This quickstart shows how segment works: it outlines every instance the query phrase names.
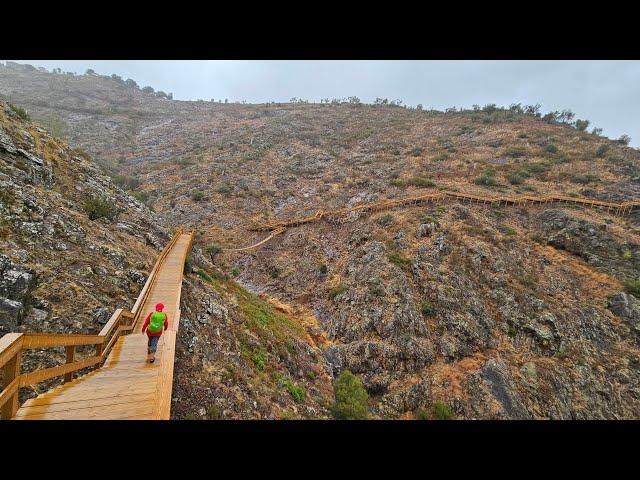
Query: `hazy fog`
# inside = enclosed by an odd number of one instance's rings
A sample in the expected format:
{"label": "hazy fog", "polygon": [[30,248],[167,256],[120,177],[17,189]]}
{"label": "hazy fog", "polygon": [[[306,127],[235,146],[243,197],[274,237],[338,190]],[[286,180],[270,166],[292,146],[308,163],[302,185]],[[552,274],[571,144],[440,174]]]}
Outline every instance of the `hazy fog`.
{"label": "hazy fog", "polygon": [[314,101],[326,98],[356,96],[365,102],[372,102],[377,97],[402,100],[407,105],[421,104],[426,108],[469,107],[475,104],[495,103],[499,105],[541,103],[543,111],[571,109],[578,118],[591,120],[590,131],[593,126],[602,128],[605,135],[615,139],[624,133],[632,136],[632,146],[640,146],[640,61],[54,61],[20,60],[24,63],[83,74],[90,67],[100,74],[117,74],[125,78],[133,78],[141,87],[149,85],[156,89],[174,93],[174,99],[187,100],[228,99],[232,101],[245,100],[250,103],[270,101],[287,101],[293,97]]}

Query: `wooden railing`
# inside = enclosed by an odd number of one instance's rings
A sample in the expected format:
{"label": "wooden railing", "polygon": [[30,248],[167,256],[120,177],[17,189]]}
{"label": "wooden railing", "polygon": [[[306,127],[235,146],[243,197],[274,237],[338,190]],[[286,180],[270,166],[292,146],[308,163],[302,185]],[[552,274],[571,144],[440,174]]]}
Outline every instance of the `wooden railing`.
{"label": "wooden railing", "polygon": [[[64,383],[72,380],[74,372],[93,366],[99,366],[107,356],[120,335],[132,331],[134,314],[118,308],[98,335],[29,333],[11,333],[0,338],[0,366],[3,370],[3,377],[4,387],[0,393],[1,419],[8,419],[14,416],[18,408],[18,399],[19,389],[56,377],[64,376]],[[25,350],[51,348],[66,347],[66,364],[26,373],[21,373],[21,366],[22,354]],[[75,360],[75,352],[76,346],[95,345],[95,355],[81,360]]]}
{"label": "wooden railing", "polygon": [[[99,368],[121,335],[131,333],[142,313],[141,310],[156,280],[158,269],[183,232],[180,227],[160,254],[131,311],[117,309],[98,335],[70,334],[24,333],[9,333],[0,338],[0,367],[3,371],[3,387],[0,391],[0,419],[11,419],[17,411],[19,404],[19,389],[56,377],[64,376],[64,382],[72,381],[74,372],[90,367]],[[22,353],[26,350],[34,349],[66,347],[66,364],[21,374]],[[76,346],[95,346],[95,355],[80,360],[75,360]]]}

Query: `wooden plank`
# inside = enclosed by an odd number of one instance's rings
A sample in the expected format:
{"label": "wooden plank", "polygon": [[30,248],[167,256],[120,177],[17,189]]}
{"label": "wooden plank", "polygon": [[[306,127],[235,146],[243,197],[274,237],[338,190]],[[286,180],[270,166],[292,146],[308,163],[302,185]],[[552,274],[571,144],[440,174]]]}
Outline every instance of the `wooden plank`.
{"label": "wooden plank", "polygon": [[142,393],[136,393],[98,398],[77,399],[71,402],[57,403],[46,403],[22,407],[15,417],[24,417],[32,415],[54,412],[69,411],[87,408],[105,407],[109,406],[127,404],[134,404],[138,405],[143,402],[147,402],[153,398],[152,391]]}
{"label": "wooden plank", "polygon": [[153,411],[153,406],[145,405],[132,406],[127,404],[117,405],[112,408],[91,407],[82,409],[77,409],[66,411],[37,414],[27,416],[17,417],[16,420],[58,420],[71,419],[96,420],[100,419],[109,420],[113,420],[121,418],[135,418],[139,416],[151,415]]}
{"label": "wooden plank", "polygon": [[31,401],[30,405],[36,403],[60,403],[80,398],[89,398],[93,396],[106,396],[106,394],[124,394],[132,392],[140,392],[145,391],[150,388],[157,389],[157,379],[153,379],[134,383],[126,382],[109,383],[85,385],[72,385],[57,392],[48,392],[39,396]]}
{"label": "wooden plank", "polygon": [[9,333],[0,338],[0,368],[2,367],[18,353],[22,349],[22,345],[24,334],[20,333]]}
{"label": "wooden plank", "polygon": [[28,400],[24,403],[21,409],[35,406],[72,403],[82,401],[91,400],[95,400],[123,395],[152,395],[156,390],[155,384],[150,384],[132,388],[122,391],[109,388],[74,391],[70,391],[65,395],[53,395],[49,397],[40,397]]}

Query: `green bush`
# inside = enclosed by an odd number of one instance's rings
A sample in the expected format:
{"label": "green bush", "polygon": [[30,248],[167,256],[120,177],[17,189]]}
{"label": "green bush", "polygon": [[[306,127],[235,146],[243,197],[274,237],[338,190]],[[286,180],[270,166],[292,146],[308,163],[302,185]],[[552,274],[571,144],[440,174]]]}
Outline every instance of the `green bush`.
{"label": "green bush", "polygon": [[120,187],[128,190],[132,190],[140,186],[140,180],[137,178],[125,175],[116,174],[112,178],[113,182]]}
{"label": "green bush", "polygon": [[596,157],[601,158],[603,158],[605,154],[609,149],[609,145],[605,144],[601,144],[597,149],[595,153]]}
{"label": "green bush", "polygon": [[434,187],[437,185],[432,180],[420,177],[413,177],[409,179],[408,179],[406,183],[408,185],[410,185],[420,187]]}
{"label": "green bush", "polygon": [[576,129],[580,131],[585,131],[589,125],[591,123],[587,120],[582,120],[578,119],[579,120],[576,120],[574,126],[575,124]]}
{"label": "green bush", "polygon": [[429,301],[424,301],[421,308],[422,314],[426,317],[431,316],[433,313],[433,306],[431,302]]}
{"label": "green bush", "polygon": [[442,420],[448,420],[454,418],[454,414],[452,409],[448,404],[444,402],[436,401],[433,405],[433,414],[435,419]]}
{"label": "green bush", "polygon": [[407,267],[411,265],[411,260],[401,256],[399,253],[394,252],[394,253],[389,254],[388,257],[389,261],[398,266],[402,268],[403,268]]}
{"label": "green bush", "polygon": [[427,410],[423,409],[418,409],[415,414],[415,418],[418,420],[429,420],[430,418],[429,412]]}
{"label": "green bush", "polygon": [[558,149],[556,145],[552,144],[548,144],[544,149],[545,152],[550,154],[554,154],[558,153]]}
{"label": "green bush", "polygon": [[84,206],[84,210],[87,214],[90,220],[95,220],[101,218],[106,218],[113,220],[116,216],[118,212],[117,207],[104,196],[97,196],[85,201]]}
{"label": "green bush", "polygon": [[353,374],[347,370],[343,370],[334,383],[334,388],[335,402],[331,408],[331,411],[335,419],[344,420],[353,420],[366,419],[368,416],[368,395],[361,381]]}
{"label": "green bush", "polygon": [[210,244],[205,248],[205,252],[213,258],[214,256],[223,251],[222,247],[216,244]]}
{"label": "green bush", "polygon": [[319,269],[320,273],[324,275],[327,274],[328,270],[328,268],[326,264],[322,264]]}
{"label": "green bush", "polygon": [[376,220],[379,225],[384,227],[388,226],[392,224],[394,220],[394,216],[390,214],[385,214],[380,217]]}
{"label": "green bush", "polygon": [[588,184],[594,182],[598,180],[598,176],[593,174],[576,174],[572,176],[571,176],[570,180],[574,183],[583,185]]}
{"label": "green bush", "polygon": [[192,190],[191,197],[193,201],[199,202],[203,200],[204,198],[204,194],[202,191],[198,190],[194,190],[193,192]]}
{"label": "green bush", "polygon": [[330,289],[328,293],[330,298],[333,300],[338,296],[343,293],[347,290],[347,287],[343,284],[339,284],[339,285],[335,287]]}
{"label": "green bush", "polygon": [[197,273],[198,276],[203,280],[210,283],[213,282],[213,278],[209,275],[203,270],[198,270]]}
{"label": "green bush", "polygon": [[519,172],[511,173],[507,174],[506,179],[513,185],[518,185],[523,184],[526,179],[528,176],[523,175],[522,172],[518,171]]}
{"label": "green bush", "polygon": [[226,184],[224,184],[217,186],[215,190],[217,193],[224,194],[228,194],[232,192],[233,191],[232,187]]}
{"label": "green bush", "polygon": [[489,186],[497,186],[498,182],[495,179],[495,174],[496,172],[494,168],[489,168],[485,169],[484,173],[480,176],[474,179],[474,183],[478,185]]}
{"label": "green bush", "polygon": [[9,106],[13,112],[15,112],[20,119],[27,121],[31,121],[31,117],[30,116],[24,108],[19,107],[12,104],[9,104]]}
{"label": "green bush", "polygon": [[148,192],[144,191],[133,191],[135,192],[131,192],[131,196],[132,196],[136,199],[142,203],[147,204],[150,198],[150,194]]}
{"label": "green bush", "polygon": [[527,153],[525,149],[517,147],[510,147],[505,150],[504,155],[509,156],[514,158],[518,158],[523,156]]}
{"label": "green bush", "polygon": [[264,371],[266,367],[266,358],[265,353],[261,351],[256,351],[253,356],[252,359],[259,371]]}
{"label": "green bush", "polygon": [[625,145],[629,145],[629,144],[631,140],[630,136],[624,134],[616,140],[615,141],[620,144]]}
{"label": "green bush", "polygon": [[300,403],[305,400],[306,394],[304,388],[298,386],[286,378],[284,381],[284,385],[287,390],[290,394],[296,403]]}
{"label": "green bush", "polygon": [[635,279],[637,280],[630,280],[624,281],[622,282],[625,292],[630,294],[634,296],[639,299],[640,299],[640,279]]}

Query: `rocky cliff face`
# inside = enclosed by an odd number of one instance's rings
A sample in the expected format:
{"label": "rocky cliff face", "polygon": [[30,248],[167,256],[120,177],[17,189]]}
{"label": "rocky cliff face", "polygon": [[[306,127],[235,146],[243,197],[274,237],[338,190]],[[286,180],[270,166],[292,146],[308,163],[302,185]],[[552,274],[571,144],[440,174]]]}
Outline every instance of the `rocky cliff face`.
{"label": "rocky cliff face", "polygon": [[[168,238],[160,220],[146,207],[121,190],[79,150],[73,150],[41,128],[21,120],[6,104],[0,103],[0,186],[2,193],[0,200],[0,245],[2,252],[0,259],[0,293],[3,303],[2,334],[11,331],[94,331],[104,324],[115,307],[128,307],[132,294],[140,288],[157,252]],[[97,199],[112,209],[107,216],[91,220],[87,204]]]}
{"label": "rocky cliff face", "polygon": [[[638,342],[638,303],[633,283],[639,279],[640,219],[637,212],[627,217],[567,206],[515,207],[450,202],[415,206],[370,215],[353,213],[335,221],[322,220],[286,231],[258,249],[241,253],[224,252],[196,261],[205,276],[188,275],[185,286],[185,320],[177,363],[175,415],[218,418],[324,417],[330,400],[329,377],[346,368],[359,375],[371,397],[371,410],[376,418],[414,418],[445,404],[457,418],[637,418],[640,414],[640,346]],[[163,225],[197,225],[197,247],[250,245],[265,236],[246,230],[252,222],[284,218],[443,189],[481,194],[541,195],[555,193],[620,202],[640,199],[640,153],[617,142],[528,115],[490,108],[460,112],[420,111],[388,106],[295,104],[244,105],[169,101],[96,76],[58,76],[29,72],[0,70],[0,91],[45,121],[53,113],[64,121],[74,144],[84,146],[114,172],[136,179]],[[56,168],[18,132],[9,132],[4,155],[23,184],[56,185]],[[37,291],[23,302],[20,292],[43,274],[16,253],[20,249],[3,245],[5,279],[1,312],[21,309],[11,302],[38,304]],[[45,228],[26,215],[38,215],[29,206],[20,209],[25,232]],[[268,299],[289,305],[292,324],[276,314],[279,310]],[[131,238],[126,228],[116,228],[109,238]],[[79,200],[84,193],[69,182],[65,190]],[[144,270],[143,266],[121,266],[116,271]],[[224,275],[265,298],[252,296]],[[294,326],[303,318],[311,318],[301,331]],[[56,252],[54,240],[42,249]],[[93,223],[101,233],[102,219]],[[45,262],[61,261],[52,254]]]}

